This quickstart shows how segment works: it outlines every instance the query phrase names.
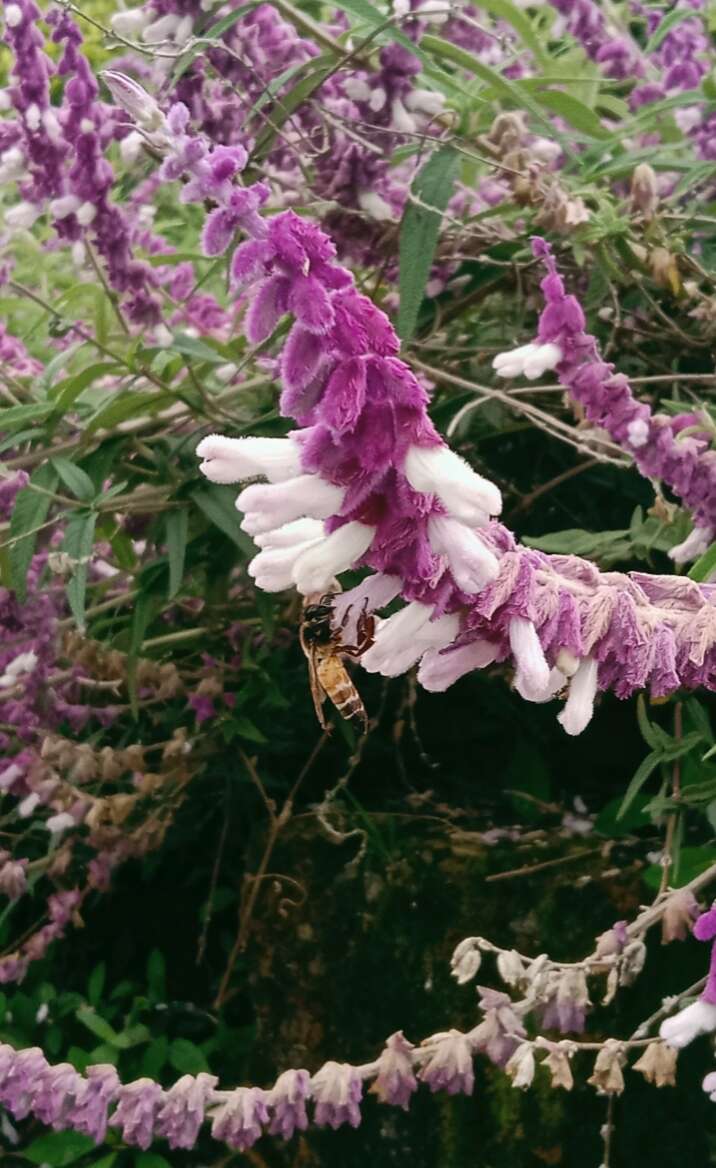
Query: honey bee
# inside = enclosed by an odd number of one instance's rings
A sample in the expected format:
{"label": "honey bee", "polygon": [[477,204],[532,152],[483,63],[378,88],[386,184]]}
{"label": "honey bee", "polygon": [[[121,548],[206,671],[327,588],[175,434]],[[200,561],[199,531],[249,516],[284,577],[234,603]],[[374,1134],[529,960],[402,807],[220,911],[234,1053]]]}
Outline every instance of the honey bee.
{"label": "honey bee", "polygon": [[346,656],[358,658],[374,643],[375,618],[363,609],[357,620],[357,643],[353,645],[343,644],[342,637],[351,612],[348,606],[339,627],[334,630],[332,623],[334,593],[322,595],[317,603],[305,603],[300,631],[300,643],[308,662],[311,692],[318,721],[324,730],[329,729],[322,708],[327,696],[343,718],[359,720],[365,733],[368,725],[367,713],[360,696],[347,671],[342,658]]}

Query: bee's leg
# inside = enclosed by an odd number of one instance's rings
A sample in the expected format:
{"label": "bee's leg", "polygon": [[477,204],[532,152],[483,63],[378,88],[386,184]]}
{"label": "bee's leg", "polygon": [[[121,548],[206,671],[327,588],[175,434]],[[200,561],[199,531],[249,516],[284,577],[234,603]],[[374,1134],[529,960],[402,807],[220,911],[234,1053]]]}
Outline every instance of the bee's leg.
{"label": "bee's leg", "polygon": [[357,625],[358,645],[360,653],[364,652],[373,645],[375,633],[375,618],[373,614],[367,612],[367,608],[368,600],[366,599],[358,619]]}

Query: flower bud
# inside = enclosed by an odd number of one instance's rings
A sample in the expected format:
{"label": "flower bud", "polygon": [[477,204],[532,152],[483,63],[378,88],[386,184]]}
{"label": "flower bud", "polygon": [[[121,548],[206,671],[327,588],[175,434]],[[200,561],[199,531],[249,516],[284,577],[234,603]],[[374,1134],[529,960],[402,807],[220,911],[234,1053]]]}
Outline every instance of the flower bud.
{"label": "flower bud", "polygon": [[156,102],[138,83],[122,73],[111,70],[105,70],[100,74],[115,101],[135,120],[140,127],[150,132],[162,129],[165,125],[165,118]]}
{"label": "flower bud", "polygon": [[641,163],[635,169],[632,176],[630,193],[632,207],[635,211],[639,211],[647,221],[653,218],[658,202],[658,196],[656,175],[649,163]]}

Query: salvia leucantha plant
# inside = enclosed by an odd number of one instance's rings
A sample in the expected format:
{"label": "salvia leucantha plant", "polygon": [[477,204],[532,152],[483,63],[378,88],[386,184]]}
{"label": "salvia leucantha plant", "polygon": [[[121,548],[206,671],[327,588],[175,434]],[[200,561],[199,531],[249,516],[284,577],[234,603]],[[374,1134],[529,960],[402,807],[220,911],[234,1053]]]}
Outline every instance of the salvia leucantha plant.
{"label": "salvia leucantha plant", "polygon": [[[166,1148],[194,1150],[212,1164],[319,1127],[359,1126],[366,1108],[410,1109],[416,1091],[472,1096],[478,1060],[512,1089],[591,1090],[606,1100],[600,1163],[617,1164],[616,1102],[636,1073],[657,1089],[678,1084],[680,1050],[716,1035],[715,772],[709,701],[716,684],[716,373],[716,94],[711,10],[700,0],[654,3],[397,0],[391,5],[165,0],[115,10],[110,0],[4,3],[0,106],[0,508],[2,516],[0,615],[1,981],[7,988],[0,1061],[2,1135],[17,1162],[164,1165]],[[221,1033],[205,1052],[183,1038],[140,1062],[127,1054],[152,1038],[135,1013],[120,1032],[100,1013],[104,973],[93,976],[87,1000],[57,999],[101,1044],[90,1057],[55,1030],[40,1046],[17,1021],[39,976],[38,1025],[48,1018],[46,980],[135,864],[149,882],[176,831],[201,833],[201,787],[239,768],[263,813],[263,858],[243,872],[236,935],[228,941],[212,1009],[220,1016],[249,970],[267,881],[281,890],[280,919],[300,906],[300,880],[271,873],[274,849],[327,742],[344,769],[301,807],[333,844],[354,840],[353,873],[365,862],[371,832],[350,825],[349,786],[380,737],[400,745],[406,723],[425,765],[420,724],[434,702],[468,690],[478,672],[490,690],[555,713],[561,760],[623,699],[650,750],[633,774],[617,750],[594,814],[576,791],[560,813],[559,838],[625,839],[641,894],[570,961],[471,934],[454,946],[449,971],[467,995],[481,974],[472,1023],[408,1037],[410,1021],[358,1057],[285,1057],[257,1082],[220,1082],[205,1055],[221,1060]],[[275,737],[274,768],[292,751],[281,722],[290,698],[286,661],[302,691],[297,739],[313,735],[309,760],[284,787],[264,783],[258,759]],[[649,996],[654,930],[701,967],[696,980],[671,967],[669,993]],[[616,1015],[621,996],[639,986],[640,1022],[626,1032]],[[223,825],[199,950],[204,955],[228,828]],[[479,833],[482,848],[531,835],[512,824]],[[526,792],[513,806],[554,812],[554,803]],[[150,965],[157,1010],[164,970],[160,954]],[[716,1102],[716,1069],[702,1076],[704,1096]],[[412,801],[445,813],[432,789]]]}

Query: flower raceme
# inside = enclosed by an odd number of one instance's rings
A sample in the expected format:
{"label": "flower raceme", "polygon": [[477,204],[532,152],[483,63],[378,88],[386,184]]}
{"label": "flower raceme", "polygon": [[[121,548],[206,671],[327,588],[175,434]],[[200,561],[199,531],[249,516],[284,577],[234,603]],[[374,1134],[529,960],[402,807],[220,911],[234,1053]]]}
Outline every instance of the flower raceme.
{"label": "flower raceme", "polygon": [[[335,576],[352,567],[373,573],[336,602],[338,620],[347,608],[375,610],[400,598],[405,606],[377,624],[375,643],[361,658],[365,668],[393,677],[418,663],[418,680],[428,690],[444,690],[467,672],[494,662],[513,665],[516,690],[529,701],[547,701],[565,689],[568,697],[559,720],[568,734],[579,734],[590,721],[597,690],[612,689],[621,698],[649,685],[653,696],[666,696],[680,687],[716,686],[716,613],[714,587],[679,578],[599,572],[592,564],[573,556],[551,556],[520,546],[510,531],[495,520],[501,509],[500,491],[447,446],[428,417],[428,394],[399,354],[399,341],[386,315],[356,289],[351,273],[336,263],[333,241],[316,224],[291,212],[260,216],[268,192],[262,183],[241,189],[236,180],[246,156],[189,133],[187,109],[175,104],[152,142],[166,156],[160,173],[169,181],[183,176],[182,200],[213,203],[203,233],[204,249],[213,255],[227,248],[235,231],[245,235],[230,258],[230,284],[245,307],[244,331],[250,345],[264,344],[287,316],[290,323],[278,355],[281,412],[297,425],[284,439],[208,435],[196,446],[204,475],[221,484],[262,477],[269,481],[245,486],[236,500],[244,528],[261,549],[248,568],[258,587],[274,592],[293,587],[305,595],[335,590]],[[534,245],[551,268],[543,286],[547,301],[536,342],[498,361],[501,371],[534,377],[555,366],[567,385],[618,384],[617,438],[639,444],[645,424],[650,437],[642,452],[653,474],[651,447],[667,440],[681,450],[671,429],[659,426],[599,358],[576,299],[566,296],[545,243]],[[688,438],[690,466],[701,447]]]}
{"label": "flower raceme", "polygon": [[652,413],[649,406],[635,398],[627,379],[601,358],[595,338],[586,332],[584,314],[576,296],[567,294],[548,244],[537,236],[532,243],[534,255],[545,263],[548,273],[541,285],[545,300],[535,341],[496,356],[492,364],[498,376],[536,379],[548,370],[555,370],[561,383],[574,399],[583,406],[589,420],[602,428],[633,457],[638,469],[646,478],[663,480],[694,513],[695,527],[686,541],[671,550],[670,555],[677,562],[686,562],[706,550],[716,530],[716,451],[711,450],[705,433],[698,433],[699,420],[693,413],[674,418]]}

